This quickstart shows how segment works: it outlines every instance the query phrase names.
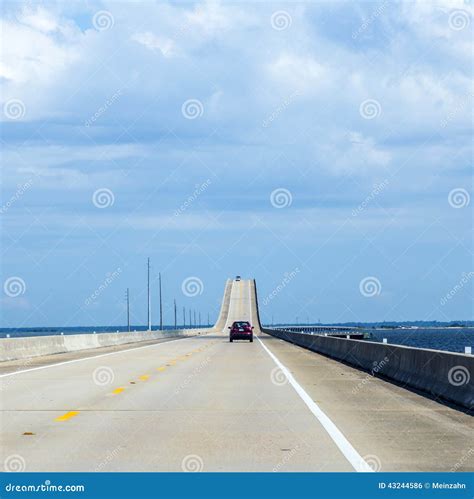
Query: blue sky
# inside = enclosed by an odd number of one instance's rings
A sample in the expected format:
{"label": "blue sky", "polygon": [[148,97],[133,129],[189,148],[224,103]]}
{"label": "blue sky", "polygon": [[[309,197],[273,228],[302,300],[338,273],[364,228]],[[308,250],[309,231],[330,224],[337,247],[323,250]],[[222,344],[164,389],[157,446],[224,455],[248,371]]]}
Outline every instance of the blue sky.
{"label": "blue sky", "polygon": [[152,257],[154,318],[157,314],[156,274],[163,273],[165,322],[172,322],[172,301],[215,318],[226,278],[236,274],[257,279],[263,321],[315,321],[448,320],[473,318],[472,225],[472,28],[473,4],[467,1],[409,2],[262,2],[86,2],[2,2],[3,62],[0,67],[2,151],[2,326],[63,325],[117,325],[125,322],[124,293],[130,287],[133,323],[146,323],[146,257]]}

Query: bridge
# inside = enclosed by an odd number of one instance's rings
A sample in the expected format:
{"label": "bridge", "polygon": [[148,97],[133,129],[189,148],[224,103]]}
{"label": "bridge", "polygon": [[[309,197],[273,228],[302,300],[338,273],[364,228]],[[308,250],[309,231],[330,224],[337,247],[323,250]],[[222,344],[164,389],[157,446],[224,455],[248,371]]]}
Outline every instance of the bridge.
{"label": "bridge", "polygon": [[[362,345],[365,341],[341,338],[325,338],[321,335],[262,329],[259,318],[256,286],[253,280],[227,280],[219,316],[213,328],[144,340],[136,343],[119,344],[33,357],[19,353],[17,359],[0,363],[2,423],[1,459],[7,471],[409,471],[460,471],[473,469],[472,435],[473,421],[469,411],[434,399],[395,383],[312,350],[312,345],[298,346],[297,336],[335,342],[339,345]],[[235,320],[249,320],[254,326],[255,342],[228,342],[228,327]],[[3,344],[12,349],[21,343],[5,339]]]}

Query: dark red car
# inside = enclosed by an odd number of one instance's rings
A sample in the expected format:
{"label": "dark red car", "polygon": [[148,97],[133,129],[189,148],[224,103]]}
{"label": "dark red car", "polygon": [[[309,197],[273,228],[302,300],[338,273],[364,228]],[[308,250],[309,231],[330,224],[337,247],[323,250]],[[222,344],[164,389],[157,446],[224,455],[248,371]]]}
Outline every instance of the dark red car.
{"label": "dark red car", "polygon": [[236,321],[229,327],[230,331],[229,339],[231,343],[235,339],[241,339],[248,340],[253,343],[253,331],[254,327],[247,321]]}

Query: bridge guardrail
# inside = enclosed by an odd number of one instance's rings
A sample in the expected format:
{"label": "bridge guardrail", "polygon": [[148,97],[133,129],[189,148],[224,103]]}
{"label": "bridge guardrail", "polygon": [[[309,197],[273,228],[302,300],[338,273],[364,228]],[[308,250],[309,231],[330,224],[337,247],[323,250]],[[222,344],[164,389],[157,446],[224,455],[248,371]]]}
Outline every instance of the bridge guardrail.
{"label": "bridge guardrail", "polygon": [[341,361],[380,377],[395,381],[403,386],[425,392],[436,399],[440,399],[454,403],[471,411],[474,409],[474,356],[459,353],[356,340],[311,334],[291,332],[265,328],[264,332],[273,336]]}
{"label": "bridge guardrail", "polygon": [[76,351],[102,347],[136,343],[157,339],[195,335],[200,334],[211,329],[205,328],[201,329],[168,330],[160,331],[145,331],[117,333],[79,334],[44,336],[36,336],[12,338],[4,338],[0,339],[0,362],[14,360],[25,359],[35,357]]}

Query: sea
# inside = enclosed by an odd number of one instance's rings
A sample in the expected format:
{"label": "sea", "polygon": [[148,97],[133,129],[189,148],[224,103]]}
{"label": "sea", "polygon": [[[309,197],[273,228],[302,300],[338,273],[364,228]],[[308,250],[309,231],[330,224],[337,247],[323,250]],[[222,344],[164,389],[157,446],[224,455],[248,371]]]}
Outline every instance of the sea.
{"label": "sea", "polygon": [[370,341],[375,341],[382,342],[384,338],[387,339],[387,343],[401,345],[423,348],[456,352],[465,352],[465,347],[471,347],[474,353],[474,327],[461,328],[448,327],[450,328],[420,328],[412,329],[408,328],[388,329],[379,329],[369,330],[371,334]]}

